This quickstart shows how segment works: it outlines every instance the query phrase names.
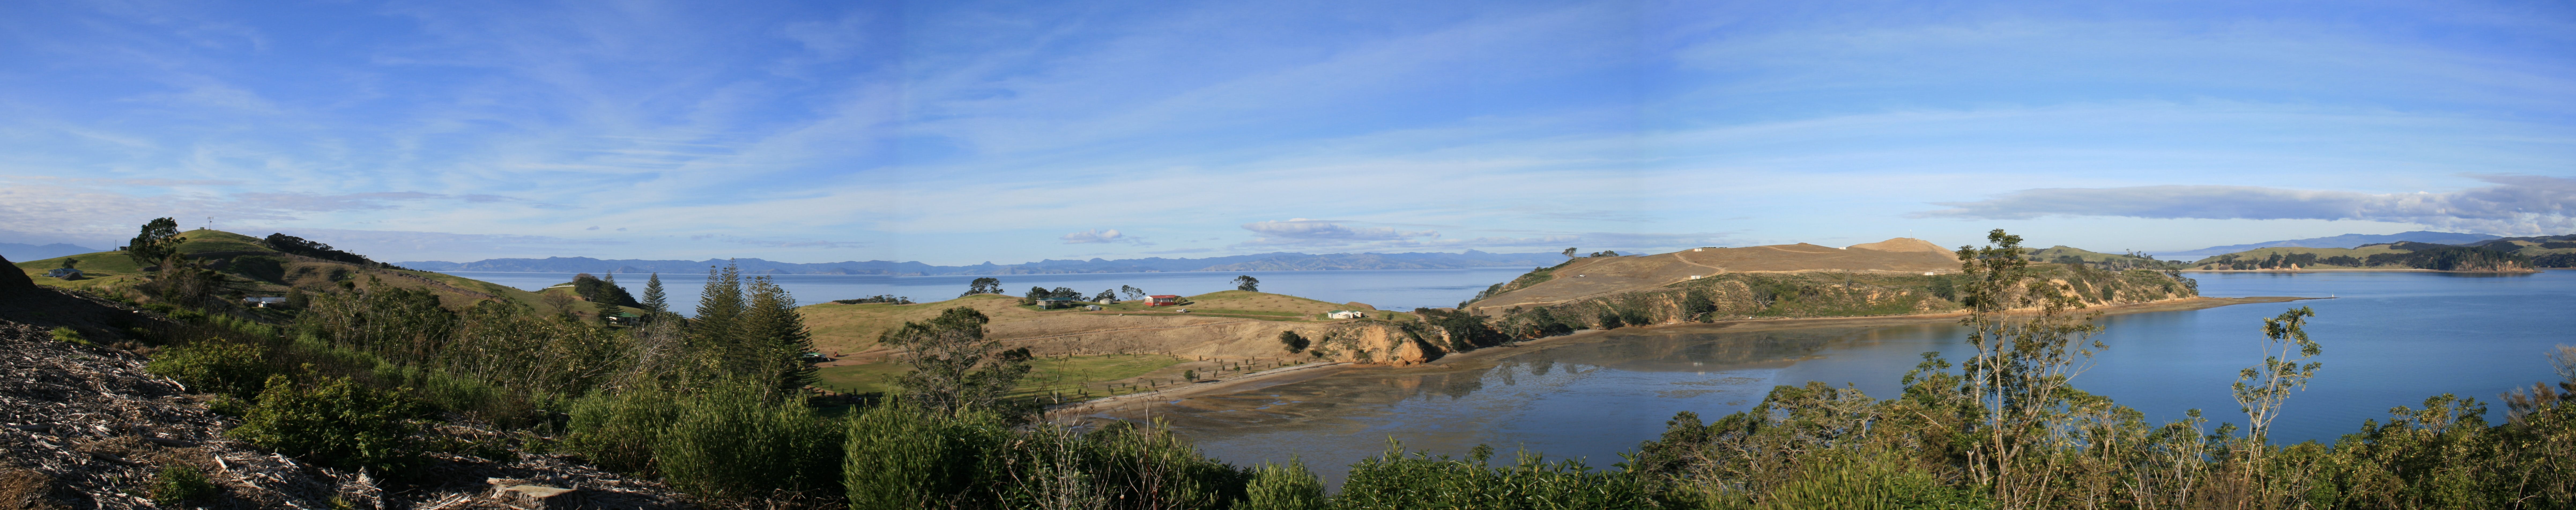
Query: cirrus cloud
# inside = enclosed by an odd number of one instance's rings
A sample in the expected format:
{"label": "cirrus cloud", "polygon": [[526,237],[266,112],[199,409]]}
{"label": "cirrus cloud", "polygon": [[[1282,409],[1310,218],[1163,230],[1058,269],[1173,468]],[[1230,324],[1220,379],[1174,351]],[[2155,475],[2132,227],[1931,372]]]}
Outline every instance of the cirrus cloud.
{"label": "cirrus cloud", "polygon": [[1933,203],[1950,208],[1916,213],[1911,217],[2014,220],[2056,216],[2108,216],[2165,219],[2303,219],[2379,221],[2421,224],[2438,228],[2472,230],[2511,235],[2541,235],[2576,229],[2576,179],[2521,175],[2471,175],[2493,185],[2443,193],[2370,193],[2328,190],[2301,190],[2251,186],[2171,185],[2104,188],[2047,188],[2020,190],[1982,201]]}
{"label": "cirrus cloud", "polygon": [[1337,245],[1369,241],[1404,241],[1428,238],[1436,239],[1441,235],[1435,231],[1406,231],[1388,227],[1367,227],[1355,228],[1342,225],[1340,221],[1295,218],[1284,221],[1264,221],[1249,223],[1240,226],[1261,236],[1247,244],[1294,245]]}

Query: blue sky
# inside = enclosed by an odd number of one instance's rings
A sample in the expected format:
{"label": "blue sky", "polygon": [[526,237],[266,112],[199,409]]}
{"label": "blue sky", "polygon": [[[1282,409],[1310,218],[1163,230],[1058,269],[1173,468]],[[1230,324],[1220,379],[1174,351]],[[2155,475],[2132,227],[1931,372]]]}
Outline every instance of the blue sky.
{"label": "blue sky", "polygon": [[0,241],[114,247],[152,216],[247,233],[289,232],[388,260],[473,260],[498,257],[757,258],[803,262],[886,259],[962,264],[1059,258],[1188,257],[1275,251],[1642,251],[1797,242],[1844,245],[1906,235],[1958,246],[2005,227],[2034,241],[2103,250],[2177,250],[2256,241],[2425,229],[2518,235],[2576,233],[2576,8],[2562,2],[2287,3],[1477,2],[646,3],[642,2],[13,2],[0,5]]}

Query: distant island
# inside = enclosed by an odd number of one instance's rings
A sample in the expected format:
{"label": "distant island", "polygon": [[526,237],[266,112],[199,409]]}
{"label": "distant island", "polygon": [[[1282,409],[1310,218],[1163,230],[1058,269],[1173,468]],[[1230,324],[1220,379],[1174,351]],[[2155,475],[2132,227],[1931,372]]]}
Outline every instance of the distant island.
{"label": "distant island", "polygon": [[2404,241],[2362,245],[2354,247],[2267,247],[2209,257],[2190,263],[2187,270],[2207,271],[2327,270],[2332,271],[2353,271],[2424,270],[2458,272],[2532,272],[2542,268],[2576,267],[2576,235],[2498,238],[2455,245]]}
{"label": "distant island", "polygon": [[[1053,260],[1007,265],[987,263],[963,266],[939,266],[919,262],[853,261],[822,263],[788,263],[749,258],[731,260],[746,274],[807,274],[921,276],[1227,271],[1274,271],[1456,269],[1484,267],[1544,267],[1564,262],[1568,257],[1559,253],[1500,254],[1471,250],[1461,253],[1359,253],[1313,254],[1283,252],[1203,258],[1169,258]],[[473,262],[418,261],[393,263],[404,268],[432,271],[659,273],[694,273],[727,263],[723,258],[700,261],[674,260],[602,259],[583,257],[489,259]]]}
{"label": "distant island", "polygon": [[2153,253],[2158,256],[2179,257],[2207,257],[2244,252],[2265,248],[2297,247],[2302,248],[2352,248],[2366,245],[2405,242],[2437,244],[2464,245],[2499,239],[2503,236],[2489,234],[2422,231],[2410,231],[2391,234],[2354,234],[2209,247],[2195,250]]}

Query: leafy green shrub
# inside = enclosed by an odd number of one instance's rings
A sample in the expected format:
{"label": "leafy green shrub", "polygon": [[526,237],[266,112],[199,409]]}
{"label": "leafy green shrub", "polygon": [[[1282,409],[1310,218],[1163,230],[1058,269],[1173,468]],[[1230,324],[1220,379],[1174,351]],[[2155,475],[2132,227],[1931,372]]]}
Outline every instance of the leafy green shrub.
{"label": "leafy green shrub", "polygon": [[186,503],[206,501],[216,495],[218,489],[209,479],[192,466],[181,464],[170,464],[159,471],[148,487],[152,502],[165,506],[174,506]]}
{"label": "leafy green shrub", "polygon": [[86,346],[93,345],[83,335],[76,330],[68,327],[55,327],[50,332],[53,340]]}
{"label": "leafy green shrub", "polygon": [[1982,509],[1995,507],[1991,500],[1976,491],[1949,487],[1934,475],[1899,465],[1903,461],[1895,456],[1884,454],[1855,456],[1841,451],[1828,450],[1812,457],[1794,478],[1769,492],[1755,508],[1762,510],[1790,510],[1827,508],[1861,510],[1936,509]]}
{"label": "leafy green shrub", "polygon": [[1123,508],[1221,508],[1242,499],[1251,473],[1207,458],[1160,426],[1146,428],[1120,421],[1088,433],[1078,433],[1054,424],[1016,431],[1003,418],[977,409],[954,414],[931,412],[905,401],[870,409],[850,421],[842,474],[851,509],[1092,507]]}
{"label": "leafy green shrub", "polygon": [[1238,508],[1246,510],[1322,510],[1329,507],[1329,503],[1321,480],[1299,460],[1293,458],[1285,465],[1265,463],[1254,470],[1253,476],[1246,486],[1246,498]]}
{"label": "leafy green shrub", "polygon": [[670,485],[700,497],[715,500],[741,500],[768,496],[777,491],[826,494],[838,488],[843,442],[841,425],[818,416],[802,402],[763,403],[759,392],[738,385],[680,398],[669,426],[653,449],[654,461]]}
{"label": "leafy green shrub", "polygon": [[1343,508],[1394,509],[1641,508],[1652,506],[1645,486],[1623,471],[1596,473],[1577,459],[1546,463],[1540,456],[1523,451],[1510,467],[1489,467],[1486,463],[1493,451],[1481,444],[1468,459],[1433,458],[1427,451],[1408,455],[1392,441],[1388,452],[1353,465],[1338,502]]}
{"label": "leafy green shrub", "polygon": [[974,507],[993,498],[973,489],[992,486],[994,478],[982,462],[1006,443],[1010,432],[1003,421],[986,413],[970,412],[953,415],[934,415],[908,402],[897,402],[864,411],[848,423],[842,474],[851,509],[901,509],[928,508],[938,504]]}
{"label": "leafy green shrub", "polygon": [[251,344],[223,341],[200,341],[160,350],[146,368],[151,372],[173,378],[198,390],[243,399],[253,398],[263,388],[269,373],[264,357],[264,349]]}
{"label": "leafy green shrub", "polygon": [[654,473],[653,450],[663,432],[676,417],[673,395],[649,389],[614,394],[596,393],[574,401],[569,405],[568,433],[562,445],[565,452],[584,457],[599,468],[625,473],[646,474]]}
{"label": "leafy green shrub", "polygon": [[382,390],[358,385],[344,378],[329,378],[314,386],[293,385],[284,375],[272,375],[254,406],[243,416],[243,423],[226,434],[248,443],[322,465],[346,468],[369,468],[381,473],[395,473],[420,461],[422,450],[419,437],[424,409],[401,390]]}

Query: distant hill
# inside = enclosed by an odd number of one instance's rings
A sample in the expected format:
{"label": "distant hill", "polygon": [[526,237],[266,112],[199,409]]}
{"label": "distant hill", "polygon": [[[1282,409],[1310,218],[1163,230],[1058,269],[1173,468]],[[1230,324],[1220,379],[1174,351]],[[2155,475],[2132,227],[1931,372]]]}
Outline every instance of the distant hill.
{"label": "distant hill", "polygon": [[[2536,267],[2552,267],[2535,255],[2544,255],[2551,251],[2546,242],[2522,244],[2503,242],[2482,247],[2400,241],[2344,248],[2270,247],[2208,257],[2191,263],[2192,269],[2218,271],[2269,270],[2424,270],[2466,272],[2531,272]],[[2515,248],[2529,248],[2533,253],[2520,253]],[[2561,246],[2576,248],[2576,244],[2561,242]]]}
{"label": "distant hill", "polygon": [[99,252],[104,250],[59,243],[43,245],[37,245],[14,243],[0,243],[0,256],[12,260],[31,260],[46,259],[70,255]]}
{"label": "distant hill", "polygon": [[[1805,244],[1693,249],[1655,255],[1574,259],[1558,266],[1539,269],[1488,289],[1460,307],[1468,312],[1498,318],[1508,327],[1602,329],[1631,325],[1765,318],[1881,316],[1948,313],[1959,310],[1960,263],[1953,252],[1923,240],[1901,238],[1837,248]],[[2029,265],[2034,277],[2071,284],[2071,297],[2093,304],[2130,304],[2196,297],[2196,286],[2170,273],[2152,270],[2177,267],[2155,260],[2058,246],[2029,252],[2043,263]]]}
{"label": "distant hill", "polygon": [[2353,248],[2365,245],[2404,242],[2439,244],[2467,244],[2496,239],[2501,236],[2487,234],[2420,231],[2411,231],[2384,235],[2350,234],[2325,237],[2210,247],[2194,250],[2156,253],[2156,255],[2192,258],[2242,252],[2263,248],[2288,247],[2323,248]]}
{"label": "distant hill", "polygon": [[[462,308],[485,299],[523,304],[539,310],[559,310],[571,305],[551,303],[538,293],[450,275],[385,266],[366,261],[365,257],[316,246],[295,246],[300,251],[351,259],[356,261],[326,259],[277,249],[263,239],[224,231],[203,229],[181,232],[175,250],[192,262],[225,275],[222,293],[249,296],[284,296],[296,289],[322,293],[344,282],[368,286],[379,285],[432,291],[447,306]],[[35,284],[97,292],[119,293],[150,280],[156,270],[139,265],[123,252],[94,252],[23,261],[11,256],[7,259]],[[68,259],[85,273],[74,279],[60,279],[43,275],[49,270],[62,267]],[[577,312],[588,311],[588,305],[573,308]]]}
{"label": "distant hill", "polygon": [[2576,268],[2576,234],[2569,235],[2502,238],[2465,244],[2467,246],[2505,252],[2531,258],[2535,267],[2550,268]]}
{"label": "distant hill", "polygon": [[2113,270],[2144,269],[2160,270],[2167,269],[2179,269],[2185,266],[2179,261],[2160,260],[2149,257],[2126,254],[2108,254],[2059,245],[2050,248],[2030,251],[2029,257],[2032,261],[2070,265],[2081,264],[2100,269]]}
{"label": "distant hill", "polygon": [[[1480,267],[1536,267],[1559,264],[1567,259],[1558,253],[1500,254],[1471,250],[1464,253],[1351,253],[1317,255],[1285,252],[1191,259],[1173,258],[1050,260],[1010,265],[985,264],[962,266],[937,266],[919,262],[855,261],[824,263],[790,263],[751,258],[732,260],[749,274],[833,274],[915,276],[1224,271],[1378,270],[1387,269],[1456,269]],[[399,262],[394,265],[412,269],[435,271],[677,273],[703,272],[710,266],[725,264],[721,258],[702,261],[670,260],[604,259],[584,257],[551,257],[542,259],[510,258],[461,263],[436,261]]]}

